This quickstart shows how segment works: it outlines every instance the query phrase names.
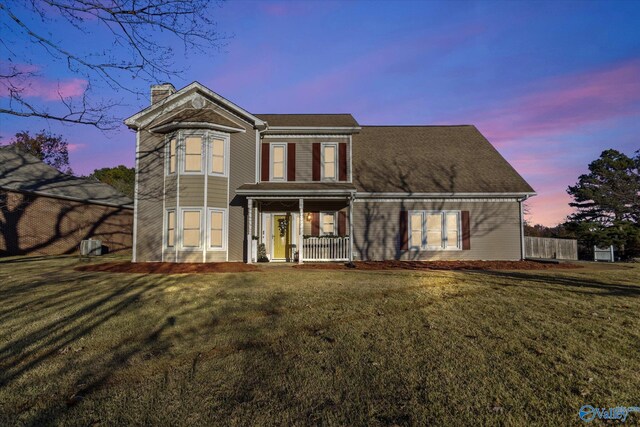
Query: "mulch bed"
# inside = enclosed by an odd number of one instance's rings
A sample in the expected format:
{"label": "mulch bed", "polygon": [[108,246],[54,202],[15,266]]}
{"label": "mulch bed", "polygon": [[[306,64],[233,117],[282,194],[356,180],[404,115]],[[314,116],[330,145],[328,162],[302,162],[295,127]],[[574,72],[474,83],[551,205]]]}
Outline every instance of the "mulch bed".
{"label": "mulch bed", "polygon": [[309,269],[332,270],[346,270],[350,269],[359,270],[392,270],[396,269],[413,270],[538,270],[583,268],[578,265],[567,263],[554,264],[531,261],[355,261],[355,268],[350,268],[341,263],[312,263],[294,266],[294,268]]}
{"label": "mulch bed", "polygon": [[246,272],[258,271],[261,269],[255,265],[238,262],[204,263],[164,263],[160,262],[144,263],[118,262],[109,262],[98,264],[90,264],[77,267],[73,270],[85,272],[101,272],[124,273],[168,274],[195,273],[223,273]]}

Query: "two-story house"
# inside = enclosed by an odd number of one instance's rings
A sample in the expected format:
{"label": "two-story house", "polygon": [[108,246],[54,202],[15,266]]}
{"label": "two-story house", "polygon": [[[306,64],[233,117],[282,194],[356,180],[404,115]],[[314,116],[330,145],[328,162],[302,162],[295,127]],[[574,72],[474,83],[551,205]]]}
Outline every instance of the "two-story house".
{"label": "two-story house", "polygon": [[136,132],[136,182],[133,261],[196,262],[255,261],[255,248],[262,243],[271,261],[326,261],[412,259],[520,260],[523,256],[522,201],[536,193],[474,126],[361,126],[351,114],[252,114],[195,81],[177,92],[171,84],[156,85],[151,88],[151,105],[124,122]]}

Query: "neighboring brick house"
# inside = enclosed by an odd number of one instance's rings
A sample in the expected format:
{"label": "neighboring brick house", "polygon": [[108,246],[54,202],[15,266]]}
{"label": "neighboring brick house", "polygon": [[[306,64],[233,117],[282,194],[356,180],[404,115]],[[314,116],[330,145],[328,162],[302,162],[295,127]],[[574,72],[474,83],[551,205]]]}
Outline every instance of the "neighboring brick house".
{"label": "neighboring brick house", "polygon": [[77,253],[81,240],[91,238],[102,240],[103,247],[110,252],[130,250],[132,246],[133,201],[110,186],[93,180],[66,175],[45,164],[32,155],[22,152],[11,146],[0,147],[0,256],[33,254],[50,255]]}
{"label": "neighboring brick house", "polygon": [[264,244],[269,259],[277,261],[327,261],[405,259],[517,260],[523,258],[522,201],[536,193],[474,126],[363,126],[349,114],[252,114],[195,81],[177,92],[171,84],[152,86],[151,105],[124,122],[136,132],[136,184],[133,261],[208,262],[227,260],[253,262],[257,244]]}

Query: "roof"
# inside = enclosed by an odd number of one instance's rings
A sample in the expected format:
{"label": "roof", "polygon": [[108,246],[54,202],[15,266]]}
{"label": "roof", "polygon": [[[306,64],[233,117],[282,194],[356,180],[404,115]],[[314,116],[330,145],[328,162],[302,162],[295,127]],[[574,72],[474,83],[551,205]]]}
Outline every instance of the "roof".
{"label": "roof", "polygon": [[262,182],[254,184],[243,184],[238,188],[237,193],[242,194],[266,195],[270,194],[277,195],[287,194],[296,195],[310,195],[318,193],[321,195],[329,195],[333,194],[340,195],[345,195],[355,192],[356,188],[352,183],[340,182]]}
{"label": "roof", "polygon": [[461,125],[459,126],[362,126],[361,132],[353,137],[353,179],[359,192],[384,193],[439,193],[444,194],[479,193],[519,193],[534,194],[533,189],[500,154],[478,130],[474,125]]}
{"label": "roof", "polygon": [[7,190],[19,191],[39,194],[51,197],[67,199],[112,206],[131,208],[134,201],[107,184],[87,178],[80,178],[62,173],[32,155],[21,151],[12,146],[0,147],[0,188]]}
{"label": "roof", "polygon": [[346,127],[350,128],[355,127],[359,127],[359,124],[351,114],[254,114],[260,119],[267,122],[270,127]]}

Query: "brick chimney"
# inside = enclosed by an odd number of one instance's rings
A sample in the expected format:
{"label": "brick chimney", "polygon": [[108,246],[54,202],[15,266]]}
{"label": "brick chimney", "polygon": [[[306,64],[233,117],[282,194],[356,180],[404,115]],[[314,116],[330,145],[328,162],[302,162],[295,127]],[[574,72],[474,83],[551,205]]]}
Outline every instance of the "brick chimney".
{"label": "brick chimney", "polygon": [[163,100],[177,91],[171,83],[161,83],[163,84],[151,85],[151,104],[154,104]]}

